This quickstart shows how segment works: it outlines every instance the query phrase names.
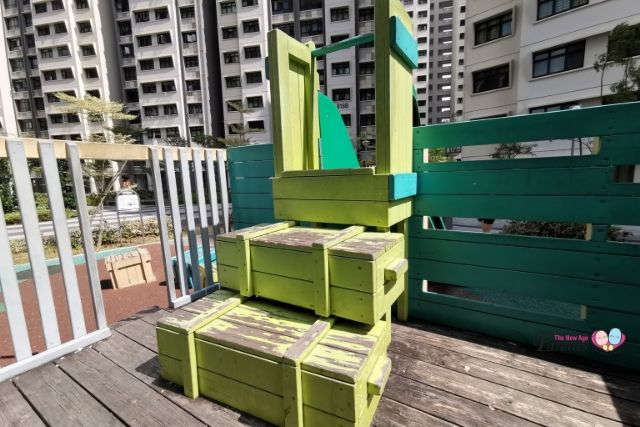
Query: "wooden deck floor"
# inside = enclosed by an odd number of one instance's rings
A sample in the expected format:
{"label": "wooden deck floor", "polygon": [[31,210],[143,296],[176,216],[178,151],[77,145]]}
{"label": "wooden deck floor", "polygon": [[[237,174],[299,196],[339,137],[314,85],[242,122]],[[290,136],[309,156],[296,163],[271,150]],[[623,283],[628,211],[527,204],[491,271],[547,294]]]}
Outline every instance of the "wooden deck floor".
{"label": "wooden deck floor", "polygon": [[[375,425],[486,425],[490,426],[559,425],[640,425],[640,374],[578,364],[571,360],[539,353],[494,339],[455,330],[420,324],[395,324],[390,354],[393,370],[375,419]],[[213,426],[264,425],[260,420],[205,399],[190,400],[181,394],[181,390],[158,378],[154,323],[167,312],[159,310],[140,314],[115,325],[112,337],[89,348],[0,384],[0,425],[89,425],[93,427],[107,425],[209,425]]]}

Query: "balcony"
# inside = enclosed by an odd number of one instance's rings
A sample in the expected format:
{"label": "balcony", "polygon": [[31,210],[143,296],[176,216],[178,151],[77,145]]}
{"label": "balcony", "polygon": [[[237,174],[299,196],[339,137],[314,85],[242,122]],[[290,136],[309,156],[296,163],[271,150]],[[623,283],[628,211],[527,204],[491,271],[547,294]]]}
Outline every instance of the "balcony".
{"label": "balcony", "polygon": [[374,21],[362,21],[364,22],[359,22],[358,26],[360,34],[365,34],[373,32],[374,25]]}
{"label": "balcony", "polygon": [[294,22],[294,16],[293,12],[288,12],[284,13],[272,14],[272,22],[274,25],[279,24]]}
{"label": "balcony", "polygon": [[203,114],[201,113],[197,113],[199,114],[188,114],[188,123],[190,126],[197,125],[202,125],[204,121],[203,118]]}
{"label": "balcony", "polygon": [[299,16],[301,20],[304,20],[318,18],[322,18],[323,16],[323,12],[322,8],[316,8],[318,9],[313,9],[302,11],[300,11]]}
{"label": "balcony", "polygon": [[128,80],[123,82],[123,85],[125,89],[133,89],[137,88],[137,80]]}

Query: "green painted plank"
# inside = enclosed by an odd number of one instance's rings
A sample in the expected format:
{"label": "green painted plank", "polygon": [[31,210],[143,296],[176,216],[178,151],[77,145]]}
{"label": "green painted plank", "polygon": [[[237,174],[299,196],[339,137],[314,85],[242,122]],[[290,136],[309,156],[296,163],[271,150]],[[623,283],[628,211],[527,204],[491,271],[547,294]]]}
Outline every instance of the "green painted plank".
{"label": "green painted plank", "polygon": [[240,223],[249,223],[253,224],[264,223],[272,223],[277,222],[273,216],[273,209],[254,209],[240,208],[238,209],[234,208],[232,213],[234,220]]}
{"label": "green painted plank", "polygon": [[408,197],[414,196],[417,192],[417,182],[418,176],[414,173],[404,173],[402,174],[393,174],[389,176],[389,200],[399,200]]}
{"label": "green painted plank", "polygon": [[[637,361],[640,356],[640,345],[636,342],[629,341],[613,352],[607,353],[597,349],[588,341],[583,345],[574,345],[564,348],[556,345],[552,349],[554,334],[589,335],[593,330],[549,325],[519,318],[520,313],[512,312],[505,316],[505,308],[493,306],[489,304],[463,300],[465,307],[452,303],[452,297],[429,294],[423,299],[410,298],[409,302],[410,308],[410,316],[428,321],[456,327],[535,346],[540,348],[542,343],[542,349],[566,352],[602,362],[622,366],[626,368],[637,367]],[[619,326],[623,331],[625,327]]]}
{"label": "green painted plank", "polygon": [[640,286],[640,256],[622,256],[617,254],[595,253],[590,253],[567,250],[556,250],[548,248],[537,248],[521,246],[427,238],[409,238],[409,250],[412,258],[452,263],[481,265],[483,267],[560,276],[570,278],[591,280]]}
{"label": "green painted plank", "polygon": [[235,161],[230,163],[229,170],[232,177],[266,178],[271,178],[274,174],[274,167],[272,158],[267,160],[261,160],[237,162]]}
{"label": "green painted plank", "polygon": [[321,169],[351,169],[360,167],[358,159],[343,121],[341,114],[332,100],[321,92],[318,92],[318,103],[319,119],[321,142],[320,141],[321,153]]}
{"label": "green painted plank", "polygon": [[481,171],[462,171],[432,172],[420,173],[418,177],[418,195],[517,195],[559,196],[568,195],[597,195],[640,196],[640,184],[622,184],[614,182],[614,167],[588,167],[586,168],[558,168],[516,169]]}
{"label": "green painted plank", "polygon": [[235,193],[248,194],[259,194],[266,193],[271,194],[272,190],[272,184],[270,179],[266,178],[238,178],[232,177],[230,181],[231,185],[231,191]]}
{"label": "green painted plank", "polygon": [[271,194],[266,193],[250,194],[240,194],[232,193],[232,205],[234,209],[242,208],[261,209],[268,209],[273,210],[273,200]]}
{"label": "green painted plank", "polygon": [[544,220],[549,221],[606,224],[640,225],[640,197],[608,196],[560,196],[476,195],[432,195],[428,196],[419,196],[414,199],[414,215],[444,216],[475,218],[491,218],[529,220]]}
{"label": "green painted plank", "polygon": [[343,40],[339,42],[328,45],[321,48],[314,49],[311,53],[313,58],[318,58],[337,51],[346,49],[364,44],[369,43],[374,41],[374,36],[373,32],[368,34],[360,35]]}
{"label": "green painted plank", "polygon": [[232,162],[273,159],[273,144],[257,144],[246,146],[231,148],[227,150],[228,160]]}
{"label": "green painted plank", "polygon": [[413,135],[414,148],[429,148],[452,147],[532,141],[541,141],[551,139],[572,138],[640,133],[640,121],[632,118],[640,116],[640,102],[600,106],[573,110],[491,119],[426,126],[414,128]]}
{"label": "green painted plank", "polygon": [[393,16],[390,18],[391,44],[392,48],[405,62],[412,70],[418,68],[418,48],[416,39],[400,20],[397,16]]}
{"label": "green painted plank", "polygon": [[581,279],[550,274],[536,273],[500,268],[489,267],[482,265],[480,260],[477,265],[465,263],[448,262],[426,259],[410,258],[409,276],[416,279],[424,279],[442,283],[447,283],[465,287],[505,291],[523,295],[612,309],[634,313],[640,313],[640,306],[636,303],[640,297],[640,286],[620,284],[594,280]]}
{"label": "green painted plank", "polygon": [[410,237],[415,238],[438,239],[449,241],[454,241],[487,244],[519,247],[547,249],[561,251],[573,251],[590,254],[613,254],[632,257],[640,257],[640,245],[630,243],[616,242],[611,241],[599,242],[576,239],[568,239],[527,236],[521,236],[497,233],[499,234],[472,233],[455,231],[424,229],[420,229],[420,223],[423,217],[411,217]]}

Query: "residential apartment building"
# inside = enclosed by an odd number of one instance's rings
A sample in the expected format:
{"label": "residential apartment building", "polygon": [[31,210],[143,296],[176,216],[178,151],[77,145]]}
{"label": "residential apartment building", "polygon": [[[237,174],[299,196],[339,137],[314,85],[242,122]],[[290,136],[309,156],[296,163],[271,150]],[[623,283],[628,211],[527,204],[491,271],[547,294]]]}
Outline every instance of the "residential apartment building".
{"label": "residential apartment building", "polygon": [[9,83],[1,86],[2,96],[0,123],[6,134],[80,140],[101,131],[101,126],[75,114],[62,114],[58,107],[62,104],[55,95],[58,91],[79,97],[87,95],[125,103],[127,111],[139,117],[131,123],[146,130],[141,142],[174,138],[189,139],[197,134],[220,135],[221,126],[219,85],[213,84],[219,77],[217,60],[210,73],[204,41],[213,29],[213,47],[217,53],[215,38],[216,18],[215,9],[209,9],[209,2],[159,0],[151,2],[144,0],[49,0],[45,1],[3,0],[0,7],[3,20],[0,67],[0,78]]}
{"label": "residential apartment building", "polygon": [[[464,78],[464,119],[471,120],[600,105],[601,75],[592,68],[597,56],[606,52],[609,32],[619,23],[640,24],[640,3],[636,0],[548,0],[526,1],[483,0],[468,3],[466,13],[467,41]],[[537,156],[578,155],[582,140],[577,147],[575,141],[558,141],[553,144],[541,144],[533,150]],[[492,151],[493,147],[467,147],[463,152],[463,159],[487,158]],[[604,77],[604,95],[610,94],[610,85],[622,78],[621,68],[609,67]]]}
{"label": "residential apartment building", "polygon": [[[274,27],[305,43],[312,42],[319,47],[359,35],[370,33],[374,25],[374,0],[223,0],[218,2],[220,58],[223,92],[225,132],[230,133],[240,125],[255,132],[250,135],[253,141],[269,141],[271,133],[269,88],[264,69],[264,58],[267,54],[266,33]],[[456,99],[464,97],[455,90],[458,62],[463,63],[464,23],[464,1],[440,0],[405,0],[404,4],[413,21],[419,48],[419,67],[414,73],[421,120],[423,124],[447,121],[454,115]],[[352,139],[375,141],[375,55],[372,43],[332,53],[319,60],[320,89],[337,104]],[[248,111],[240,113],[235,108],[239,103]],[[429,82],[431,75],[437,82]]]}

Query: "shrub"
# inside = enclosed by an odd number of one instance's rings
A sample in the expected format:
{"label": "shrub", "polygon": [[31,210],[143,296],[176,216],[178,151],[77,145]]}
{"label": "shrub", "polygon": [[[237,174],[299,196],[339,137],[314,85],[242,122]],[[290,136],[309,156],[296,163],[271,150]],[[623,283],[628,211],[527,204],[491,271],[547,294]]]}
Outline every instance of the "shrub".
{"label": "shrub", "polygon": [[[578,239],[584,239],[586,230],[585,224],[573,223],[550,222],[536,221],[509,221],[503,228],[502,232],[505,233],[519,235],[545,237],[561,238]],[[626,234],[619,228],[610,226],[608,234],[609,240],[619,240]]]}

